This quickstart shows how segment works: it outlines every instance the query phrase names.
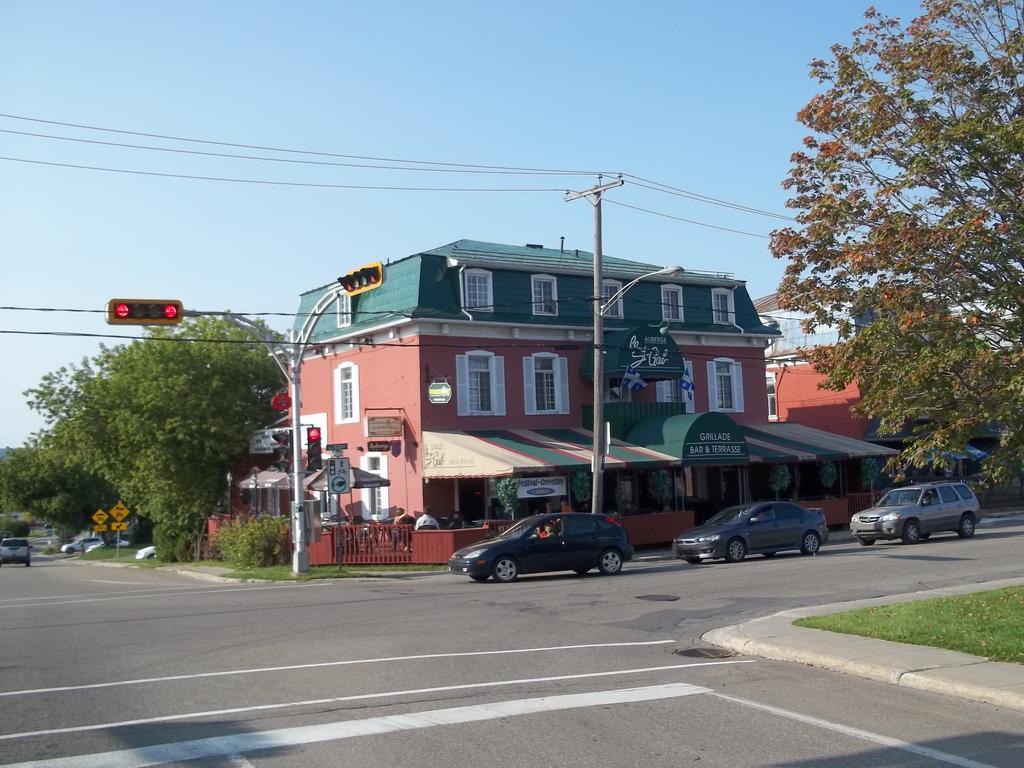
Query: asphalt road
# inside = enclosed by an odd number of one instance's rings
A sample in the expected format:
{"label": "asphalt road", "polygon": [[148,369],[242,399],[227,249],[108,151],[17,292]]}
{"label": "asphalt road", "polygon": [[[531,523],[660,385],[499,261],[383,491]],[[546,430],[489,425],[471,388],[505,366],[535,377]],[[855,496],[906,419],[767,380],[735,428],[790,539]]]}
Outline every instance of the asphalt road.
{"label": "asphalt road", "polygon": [[105,768],[148,765],[245,766],[517,766],[809,766],[831,768],[952,765],[1016,768],[1024,763],[1024,715],[800,666],[741,657],[706,658],[700,636],[709,629],[792,607],[1024,575],[1021,520],[986,524],[970,542],[942,535],[918,546],[834,544],[812,559],[797,555],[695,567],[676,562],[635,562],[618,577],[534,576],[506,586],[447,575],[287,584],[214,584],[168,573],[87,565],[69,558],[35,556],[32,567],[0,568],[0,763]]}

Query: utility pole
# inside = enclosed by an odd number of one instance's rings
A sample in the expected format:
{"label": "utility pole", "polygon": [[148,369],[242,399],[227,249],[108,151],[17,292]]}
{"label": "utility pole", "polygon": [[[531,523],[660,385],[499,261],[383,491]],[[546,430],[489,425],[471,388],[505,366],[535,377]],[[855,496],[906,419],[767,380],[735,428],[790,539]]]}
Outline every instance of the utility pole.
{"label": "utility pole", "polygon": [[593,436],[591,514],[603,513],[603,473],[605,442],[603,405],[604,399],[603,332],[603,315],[605,308],[603,301],[602,258],[602,192],[624,185],[623,179],[619,178],[603,185],[599,176],[597,185],[581,192],[566,193],[564,200],[571,201],[586,197],[594,206],[594,253],[593,257],[594,289],[593,337],[594,351],[593,367],[594,371],[593,390]]}

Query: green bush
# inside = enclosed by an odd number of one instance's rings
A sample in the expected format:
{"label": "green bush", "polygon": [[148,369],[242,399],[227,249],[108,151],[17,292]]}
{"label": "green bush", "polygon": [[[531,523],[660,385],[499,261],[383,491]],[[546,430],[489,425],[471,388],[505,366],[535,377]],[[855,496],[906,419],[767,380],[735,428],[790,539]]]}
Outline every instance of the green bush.
{"label": "green bush", "polygon": [[288,556],[285,538],[287,523],[286,518],[266,517],[257,517],[222,525],[218,530],[214,538],[213,544],[224,558],[236,568],[243,569],[285,564]]}
{"label": "green bush", "polygon": [[186,530],[174,529],[162,525],[154,528],[153,535],[153,543],[159,553],[160,559],[166,562],[190,562],[194,559],[193,554],[193,538],[191,532]]}

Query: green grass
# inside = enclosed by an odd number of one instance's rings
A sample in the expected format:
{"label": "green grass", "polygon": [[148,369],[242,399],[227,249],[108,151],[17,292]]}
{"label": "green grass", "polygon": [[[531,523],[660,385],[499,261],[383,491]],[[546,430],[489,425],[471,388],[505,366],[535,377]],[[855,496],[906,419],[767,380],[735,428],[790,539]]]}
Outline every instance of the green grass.
{"label": "green grass", "polygon": [[801,626],[917,645],[936,647],[1007,662],[1024,663],[1024,586],[960,596],[939,598],[863,609],[824,616],[801,619],[793,623]]}

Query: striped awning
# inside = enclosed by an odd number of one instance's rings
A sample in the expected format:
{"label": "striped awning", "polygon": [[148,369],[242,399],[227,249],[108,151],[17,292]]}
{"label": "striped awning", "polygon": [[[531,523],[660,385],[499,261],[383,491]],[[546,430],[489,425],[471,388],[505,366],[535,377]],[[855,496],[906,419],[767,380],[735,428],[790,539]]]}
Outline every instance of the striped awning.
{"label": "striped awning", "polygon": [[751,463],[764,462],[771,463],[834,460],[869,457],[887,457],[899,454],[897,450],[794,423],[780,422],[755,426],[739,425],[746,439]]}
{"label": "striped awning", "polygon": [[[423,477],[428,478],[493,477],[556,469],[568,471],[587,470],[591,467],[592,437],[588,430],[564,428],[533,430],[485,430],[462,432],[423,432]],[[610,450],[605,460],[605,468],[610,469],[630,467],[657,467],[679,462],[677,457],[620,440],[612,440]]]}
{"label": "striped awning", "polygon": [[290,487],[291,475],[272,469],[267,469],[243,478],[237,482],[237,487],[245,489],[250,489],[259,488],[263,489],[270,488],[286,488]]}

